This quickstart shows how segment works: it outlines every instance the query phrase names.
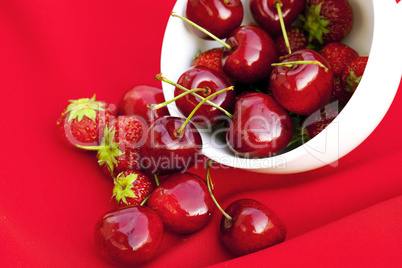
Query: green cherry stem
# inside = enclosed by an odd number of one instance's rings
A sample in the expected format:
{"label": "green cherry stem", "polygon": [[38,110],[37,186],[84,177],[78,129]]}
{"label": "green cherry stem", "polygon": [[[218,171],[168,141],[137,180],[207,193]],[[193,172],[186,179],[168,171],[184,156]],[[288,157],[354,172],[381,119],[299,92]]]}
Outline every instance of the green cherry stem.
{"label": "green cherry stem", "polygon": [[140,206],[144,206],[146,202],[147,202],[150,197],[150,195],[149,195],[141,202]]}
{"label": "green cherry stem", "polygon": [[279,20],[281,27],[285,43],[286,46],[288,50],[288,54],[291,54],[291,50],[289,40],[286,31],[286,29],[283,18],[282,9],[281,9],[283,4],[282,3],[280,0],[277,0],[274,4],[277,9],[278,14],[279,16]]}
{"label": "green cherry stem", "polygon": [[[181,90],[185,91],[189,91],[190,90],[170,80],[165,77],[160,73],[159,75],[158,73],[155,77],[156,80],[164,82],[174,86]],[[205,102],[223,112],[227,116],[232,119],[233,115],[218,105],[208,100]],[[206,99],[205,98],[196,93],[189,93],[192,95],[202,100]]]}
{"label": "green cherry stem", "polygon": [[290,61],[286,62],[276,63],[271,64],[271,66],[282,66],[291,68],[295,68],[295,65],[300,65],[307,64],[314,65],[318,65],[323,69],[326,71],[328,71],[328,68],[321,62],[317,60],[313,60],[315,61]]}
{"label": "green cherry stem", "polygon": [[186,91],[180,94],[174,98],[168,101],[162,103],[156,104],[147,104],[147,107],[151,110],[156,110],[162,108],[175,101],[185,96],[186,95],[194,93],[202,90],[205,95],[211,94],[210,93],[211,90],[207,87],[204,88],[197,88]]}
{"label": "green cherry stem", "polygon": [[176,14],[173,11],[171,14],[172,17],[176,17],[179,18],[188,23],[199,30],[203,32],[207,35],[211,37],[213,39],[221,44],[225,47],[231,50],[232,50],[232,47],[228,44],[224,42],[216,36],[214,35],[210,32],[186,18]]}
{"label": "green cherry stem", "polygon": [[159,179],[157,174],[154,174],[155,182],[156,186],[158,187],[160,184]]}
{"label": "green cherry stem", "polygon": [[213,201],[222,214],[229,220],[233,221],[233,218],[225,212],[225,211],[220,205],[217,201],[213,193],[213,186],[212,179],[210,175],[210,168],[214,163],[214,161],[210,159],[207,162],[207,170],[206,179],[208,190]]}
{"label": "green cherry stem", "polygon": [[183,124],[176,133],[180,136],[185,127],[191,119],[192,117],[199,108],[206,102],[210,99],[224,92],[231,90],[235,87],[231,86],[226,88],[225,88],[214,93],[209,95],[200,102],[197,105],[188,116]]}

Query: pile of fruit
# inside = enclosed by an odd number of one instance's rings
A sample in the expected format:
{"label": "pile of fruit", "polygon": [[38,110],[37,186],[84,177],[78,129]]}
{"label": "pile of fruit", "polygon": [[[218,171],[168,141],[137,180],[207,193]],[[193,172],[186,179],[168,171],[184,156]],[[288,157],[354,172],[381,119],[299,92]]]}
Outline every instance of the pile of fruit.
{"label": "pile of fruit", "polygon": [[[188,0],[185,17],[173,14],[184,21],[196,38],[214,39],[221,45],[195,56],[192,66],[181,75],[176,83],[158,73],[157,80],[175,85],[175,99],[165,101],[161,88],[138,86],[124,94],[117,108],[94,97],[71,100],[57,122],[63,139],[78,150],[96,151],[99,166],[115,182],[111,194],[116,201],[116,209],[103,215],[95,225],[95,241],[102,256],[113,264],[142,264],[156,256],[165,231],[180,234],[189,234],[199,231],[209,223],[216,206],[223,215],[220,225],[221,243],[235,255],[242,255],[257,251],[284,241],[286,237],[286,227],[274,212],[256,200],[244,199],[235,201],[223,210],[213,194],[213,186],[210,169],[214,162],[208,161],[205,179],[186,171],[199,160],[203,143],[197,127],[210,129],[225,139],[228,147],[237,157],[252,158],[270,157],[317,135],[334,119],[353,94],[362,76],[368,57],[359,55],[356,51],[341,42],[353,28],[353,13],[348,0],[249,0],[249,6],[257,25],[242,25],[244,8],[241,0]],[[170,116],[166,106],[174,101],[183,117]],[[328,104],[337,102],[336,109],[328,109]]]}

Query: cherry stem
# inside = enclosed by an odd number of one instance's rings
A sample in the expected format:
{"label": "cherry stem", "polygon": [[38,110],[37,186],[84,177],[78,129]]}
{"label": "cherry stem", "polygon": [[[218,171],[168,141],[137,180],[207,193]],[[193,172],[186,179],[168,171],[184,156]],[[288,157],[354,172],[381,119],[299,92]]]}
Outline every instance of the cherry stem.
{"label": "cherry stem", "polygon": [[295,68],[295,65],[309,64],[312,65],[318,65],[326,71],[328,71],[328,68],[321,62],[317,60],[313,60],[315,61],[292,61],[277,63],[272,63],[271,66],[283,66],[291,68]]}
{"label": "cherry stem", "polygon": [[150,197],[150,195],[148,195],[140,204],[140,206],[144,206],[146,202],[147,202]]}
{"label": "cherry stem", "polygon": [[210,95],[210,89],[207,87],[203,87],[205,88],[197,88],[189,90],[180,94],[174,98],[168,101],[162,103],[156,104],[149,104],[145,105],[151,110],[156,110],[162,108],[175,101],[185,96],[186,95],[194,93],[200,91],[204,91],[204,94],[208,95],[209,93]]}
{"label": "cherry stem", "polygon": [[281,26],[282,31],[285,43],[286,46],[288,50],[288,54],[291,54],[291,50],[289,40],[286,31],[286,29],[283,18],[282,10],[281,8],[283,4],[282,3],[280,0],[278,0],[273,4],[276,6],[279,17],[279,21]]}
{"label": "cherry stem", "polygon": [[155,181],[157,188],[160,184],[159,179],[158,180],[158,175],[156,174],[154,174]]}
{"label": "cherry stem", "polygon": [[[163,77],[161,73],[157,75],[156,75],[155,79],[169,84],[174,86],[181,90],[185,91],[189,91],[190,90],[170,80],[165,77]],[[232,119],[233,115],[218,105],[208,100],[207,99],[206,103],[222,111],[227,116]],[[189,93],[192,95],[202,100],[206,99],[205,98],[196,93],[192,92],[194,93]]]}
{"label": "cherry stem", "polygon": [[214,35],[210,32],[186,18],[176,14],[173,11],[171,14],[172,17],[176,17],[181,19],[204,33],[230,50],[232,50],[232,47],[228,44],[225,42],[224,42],[216,36]]}
{"label": "cherry stem", "polygon": [[183,124],[177,132],[178,135],[180,136],[185,127],[191,119],[192,117],[199,108],[206,102],[210,99],[218,95],[227,91],[235,89],[234,88],[234,86],[230,86],[230,87],[225,88],[214,93],[209,95],[200,102],[197,105],[193,110],[188,116]]}
{"label": "cherry stem", "polygon": [[206,179],[208,190],[213,201],[217,207],[221,212],[228,220],[233,221],[233,218],[225,212],[225,211],[220,205],[217,201],[212,191],[213,190],[213,186],[212,179],[210,175],[210,168],[214,163],[214,161],[210,159],[207,162],[207,170]]}

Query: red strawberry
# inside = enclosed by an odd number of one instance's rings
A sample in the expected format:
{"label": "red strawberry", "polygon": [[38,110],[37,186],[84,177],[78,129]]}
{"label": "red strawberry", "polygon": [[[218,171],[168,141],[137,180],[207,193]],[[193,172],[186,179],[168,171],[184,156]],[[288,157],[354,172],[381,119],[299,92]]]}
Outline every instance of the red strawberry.
{"label": "red strawberry", "polygon": [[202,66],[207,67],[219,73],[231,84],[232,84],[230,80],[224,72],[222,68],[222,63],[223,47],[219,48],[213,48],[205,51],[196,56],[193,62],[192,61],[192,66]]}
{"label": "red strawberry", "polygon": [[[303,31],[299,27],[295,26],[290,26],[286,31],[291,51],[294,51],[306,48],[308,44],[308,41],[306,36]],[[284,56],[289,54],[289,52],[284,39],[283,35],[278,35],[274,40],[280,56]]]}
{"label": "red strawberry", "polygon": [[342,79],[340,76],[336,76],[335,78],[334,76],[334,88],[332,96],[331,102],[338,101],[338,103],[340,107],[344,107],[353,95],[353,92],[345,90],[344,86],[342,84]]}
{"label": "red strawberry", "polygon": [[127,170],[120,173],[119,174],[114,181],[113,196],[117,202],[117,206],[121,207],[125,206],[130,205],[138,206],[150,195],[154,188],[152,184],[150,179],[146,175],[139,171],[133,170]]}
{"label": "red strawberry", "polygon": [[349,34],[353,27],[353,13],[352,8],[348,0],[309,0],[309,1],[305,10],[305,16],[301,17],[304,24],[303,26],[304,30],[308,32],[309,36],[309,42],[312,42],[324,45],[331,42],[339,42],[345,38]]}
{"label": "red strawberry", "polygon": [[342,84],[346,91],[353,92],[355,91],[358,85],[359,84],[367,64],[368,58],[367,56],[361,56],[348,63],[345,67],[342,74]]}
{"label": "red strawberry", "polygon": [[136,169],[139,167],[139,148],[142,144],[144,142],[145,136],[143,136],[144,130],[146,133],[147,124],[143,119],[135,115],[120,115],[115,118],[113,122],[110,123],[110,127],[105,128],[104,138],[99,146],[85,146],[80,148],[91,150],[96,150],[99,165],[104,167],[105,172],[109,174],[112,172],[112,176],[114,176],[122,171]]}
{"label": "red strawberry", "polygon": [[335,76],[341,75],[346,65],[347,64],[359,56],[357,52],[352,48],[342,43],[338,42],[332,42],[324,46],[320,53],[323,57],[327,60],[331,67]]}
{"label": "red strawberry", "polygon": [[310,116],[305,119],[302,126],[303,136],[305,138],[305,142],[313,138],[325,129],[335,118],[338,114],[338,110],[335,106],[329,105],[322,109],[318,112],[314,113]]}
{"label": "red strawberry", "polygon": [[66,108],[58,119],[56,123],[58,125],[62,138],[66,140],[70,144],[76,147],[77,145],[86,146],[94,146],[99,145],[103,137],[105,127],[108,125],[110,119],[114,117],[115,113],[115,109],[103,101],[96,101],[96,97],[95,95],[91,98],[83,98],[75,100],[70,100],[70,104]]}

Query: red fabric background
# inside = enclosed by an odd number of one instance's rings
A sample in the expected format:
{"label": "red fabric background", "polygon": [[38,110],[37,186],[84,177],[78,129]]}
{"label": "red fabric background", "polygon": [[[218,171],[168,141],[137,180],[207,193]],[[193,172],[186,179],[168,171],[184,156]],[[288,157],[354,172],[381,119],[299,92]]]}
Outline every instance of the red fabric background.
{"label": "red fabric background", "polygon": [[[161,85],[153,78],[159,71],[160,52],[165,27],[175,1],[139,1],[127,0],[113,1],[73,0],[65,1],[1,0],[0,5],[0,88],[3,95],[0,108],[1,169],[0,174],[0,267],[109,267],[96,253],[92,236],[94,222],[114,205],[110,202],[112,182],[101,173],[93,154],[77,152],[61,143],[55,135],[55,122],[68,100],[92,96],[95,92],[99,98],[115,104],[125,91],[138,84]],[[402,112],[401,86],[394,102],[385,118],[372,135],[350,154],[341,159],[336,167],[328,166],[302,174],[282,175],[255,174],[246,171],[223,167],[213,168],[212,174],[216,187],[216,196],[223,206],[240,197],[252,197],[268,205],[283,219],[288,229],[288,238],[284,243],[241,258],[234,258],[223,249],[217,237],[220,216],[217,212],[209,225],[200,232],[186,237],[166,234],[158,257],[149,263],[150,267],[195,267],[213,265],[217,267],[249,266],[259,264],[289,267],[302,266],[371,266],[394,267],[402,265],[401,249],[402,233],[402,178],[400,167],[402,156],[402,144],[399,140],[402,127],[400,116]],[[201,166],[190,170],[205,177],[205,169]]]}

